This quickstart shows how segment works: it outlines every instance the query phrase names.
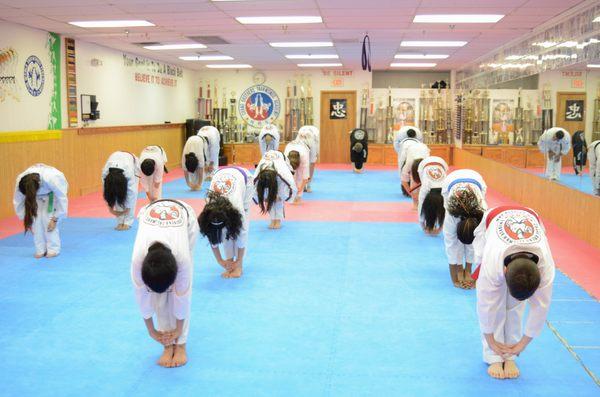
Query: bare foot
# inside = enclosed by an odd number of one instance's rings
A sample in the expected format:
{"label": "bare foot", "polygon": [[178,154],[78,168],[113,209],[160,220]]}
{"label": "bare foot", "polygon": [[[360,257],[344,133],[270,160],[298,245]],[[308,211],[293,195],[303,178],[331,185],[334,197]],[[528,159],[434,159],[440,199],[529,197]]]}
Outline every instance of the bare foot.
{"label": "bare foot", "polygon": [[128,230],[132,227],[129,225],[123,224],[121,230],[124,231]]}
{"label": "bare foot", "polygon": [[36,254],[35,253],[34,258],[39,259],[47,255],[45,254],[47,253],[42,253],[44,254]]}
{"label": "bare foot", "polygon": [[51,258],[56,257],[60,254],[59,253],[53,252],[48,252],[46,255],[47,258]]}
{"label": "bare foot", "polygon": [[300,204],[302,199],[300,197],[296,197],[293,202],[292,204]]}
{"label": "bare foot", "polygon": [[311,187],[307,185],[304,190],[304,192],[311,193],[312,193],[312,189]]}
{"label": "bare foot", "polygon": [[173,357],[172,358],[171,367],[179,367],[185,365],[187,362],[187,356],[186,351],[185,344],[180,344],[182,345],[176,345],[174,351]]}
{"label": "bare foot", "polygon": [[273,229],[280,229],[281,227],[281,220],[275,220],[273,224],[272,230]]}
{"label": "bare foot", "polygon": [[124,230],[122,229],[124,225],[122,224],[118,224],[115,228],[115,230],[119,231]]}
{"label": "bare foot", "polygon": [[490,376],[497,379],[505,379],[505,375],[503,367],[503,363],[492,363],[494,364],[490,364],[487,371]]}
{"label": "bare foot", "polygon": [[231,271],[228,270],[224,271],[221,275],[222,278],[230,278],[229,276],[230,272]]}
{"label": "bare foot", "polygon": [[227,273],[229,274],[222,276],[225,278],[239,278],[242,276],[243,270],[242,272],[242,267],[238,267]]}
{"label": "bare foot", "polygon": [[515,361],[511,360],[507,360],[504,364],[504,374],[506,379],[514,379],[520,376],[520,372],[516,365]]}
{"label": "bare foot", "polygon": [[270,229],[274,229],[276,228],[275,225],[275,221],[273,221],[269,224],[268,228]]}
{"label": "bare foot", "polygon": [[158,358],[157,364],[163,367],[167,368],[172,366],[173,355],[174,351],[174,347],[175,346],[171,345],[169,346],[165,346],[164,349],[163,353],[159,359]]}

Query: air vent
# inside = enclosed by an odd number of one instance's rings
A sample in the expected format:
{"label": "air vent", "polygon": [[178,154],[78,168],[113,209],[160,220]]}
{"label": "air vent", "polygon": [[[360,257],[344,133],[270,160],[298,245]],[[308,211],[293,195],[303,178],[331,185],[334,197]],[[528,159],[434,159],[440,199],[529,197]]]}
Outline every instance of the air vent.
{"label": "air vent", "polygon": [[189,38],[189,39],[202,44],[209,45],[220,45],[229,44],[231,43],[218,36],[192,36],[187,38]]}
{"label": "air vent", "polygon": [[138,43],[133,43],[131,44],[137,45],[142,47],[146,46],[157,45],[161,45],[161,43],[159,42],[136,42]]}

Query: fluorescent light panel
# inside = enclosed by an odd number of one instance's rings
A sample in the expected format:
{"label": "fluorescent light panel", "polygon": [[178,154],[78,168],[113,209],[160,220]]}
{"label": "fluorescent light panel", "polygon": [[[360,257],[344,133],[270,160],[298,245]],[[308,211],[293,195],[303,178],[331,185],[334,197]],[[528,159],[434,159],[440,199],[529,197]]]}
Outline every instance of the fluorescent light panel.
{"label": "fluorescent light panel", "polygon": [[286,55],[284,56],[288,59],[339,59],[339,56],[336,54],[307,54],[303,55]]}
{"label": "fluorescent light panel", "polygon": [[438,65],[435,63],[426,63],[410,62],[408,63],[391,63],[390,66],[393,67],[412,67],[417,68],[434,67]]}
{"label": "fluorescent light panel", "polygon": [[80,27],[85,28],[106,28],[129,27],[148,27],[155,26],[154,24],[148,21],[144,20],[104,20],[102,21],[77,21],[69,22],[69,24]]}
{"label": "fluorescent light panel", "polygon": [[416,23],[495,23],[502,19],[505,15],[495,14],[437,14],[433,15],[415,15],[413,22]]}
{"label": "fluorescent light panel", "polygon": [[156,45],[144,46],[143,48],[150,50],[179,50],[194,49],[198,49],[207,48],[205,45],[197,43],[193,43],[195,44],[172,44]]}
{"label": "fluorescent light panel", "polygon": [[252,66],[247,64],[210,64],[206,65],[207,68],[220,69],[247,69],[252,68]]}
{"label": "fluorescent light panel", "polygon": [[221,55],[207,55],[201,56],[203,55],[197,56],[183,56],[179,57],[179,59],[187,61],[216,61],[233,60],[234,58],[229,56]]}
{"label": "fluorescent light panel", "polygon": [[303,63],[296,66],[301,67],[339,67],[343,66],[342,63]]}
{"label": "fluorescent light panel", "polygon": [[300,48],[321,47],[333,47],[333,42],[271,42],[269,46],[280,48]]}
{"label": "fluorescent light panel", "polygon": [[236,17],[237,21],[243,24],[304,24],[323,23],[321,16],[263,16],[261,17]]}
{"label": "fluorescent light panel", "polygon": [[600,16],[596,17],[593,21],[594,22],[600,22]]}
{"label": "fluorescent light panel", "polygon": [[600,64],[588,64],[587,67],[590,68],[600,68]]}
{"label": "fluorescent light panel", "polygon": [[465,41],[402,41],[400,45],[402,47],[462,47],[468,43]]}
{"label": "fluorescent light panel", "polygon": [[394,58],[397,59],[414,59],[419,60],[438,59],[445,59],[449,57],[449,55],[445,54],[396,54]]}

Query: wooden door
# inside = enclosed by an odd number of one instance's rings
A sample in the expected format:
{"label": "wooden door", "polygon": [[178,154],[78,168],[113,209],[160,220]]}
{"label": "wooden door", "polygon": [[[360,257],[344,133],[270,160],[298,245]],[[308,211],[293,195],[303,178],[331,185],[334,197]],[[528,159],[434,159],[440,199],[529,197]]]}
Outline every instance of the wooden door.
{"label": "wooden door", "polygon": [[349,132],[356,127],[356,91],[321,91],[321,98],[320,123],[320,162],[327,163],[350,163]]}
{"label": "wooden door", "polygon": [[556,126],[566,129],[572,136],[578,130],[585,131],[585,119],[586,93],[561,92],[557,92],[557,103]]}

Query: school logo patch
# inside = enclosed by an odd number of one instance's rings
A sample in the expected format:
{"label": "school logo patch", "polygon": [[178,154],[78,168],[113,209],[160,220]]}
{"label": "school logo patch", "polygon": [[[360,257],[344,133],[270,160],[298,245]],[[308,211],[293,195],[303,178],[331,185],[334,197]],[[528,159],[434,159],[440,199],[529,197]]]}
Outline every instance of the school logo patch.
{"label": "school logo patch", "polygon": [[273,161],[279,158],[279,152],[273,151],[269,151],[265,153],[264,157],[266,160],[270,160]]}
{"label": "school logo patch", "polygon": [[166,201],[164,202],[158,202],[151,205],[146,212],[143,219],[144,223],[155,226],[164,227],[177,227],[183,225],[184,221],[182,210],[177,204]]}
{"label": "school logo patch", "polygon": [[445,176],[445,172],[443,168],[442,167],[437,165],[432,165],[434,166],[428,166],[426,169],[426,173],[430,179],[434,181],[438,181],[442,180]]}
{"label": "school logo patch", "polygon": [[228,173],[219,173],[214,177],[212,187],[211,185],[211,190],[222,195],[227,196],[233,191],[234,191],[236,187],[237,181],[234,176]]}
{"label": "school logo patch", "polygon": [[498,215],[497,218],[496,229],[498,237],[503,241],[509,244],[517,243],[526,244],[533,244],[541,241],[541,230],[539,224],[533,215],[528,212],[520,210],[507,210]]}
{"label": "school logo patch", "polygon": [[44,87],[45,79],[44,71],[42,63],[37,56],[32,55],[28,57],[25,63],[24,70],[24,79],[26,87],[28,91],[31,95],[35,97],[39,96],[42,92]]}
{"label": "school logo patch", "polygon": [[268,86],[262,85],[255,85],[245,90],[242,94],[238,103],[238,110],[243,120],[251,126],[258,128],[271,123],[279,116],[281,109],[281,102],[276,92]]}

